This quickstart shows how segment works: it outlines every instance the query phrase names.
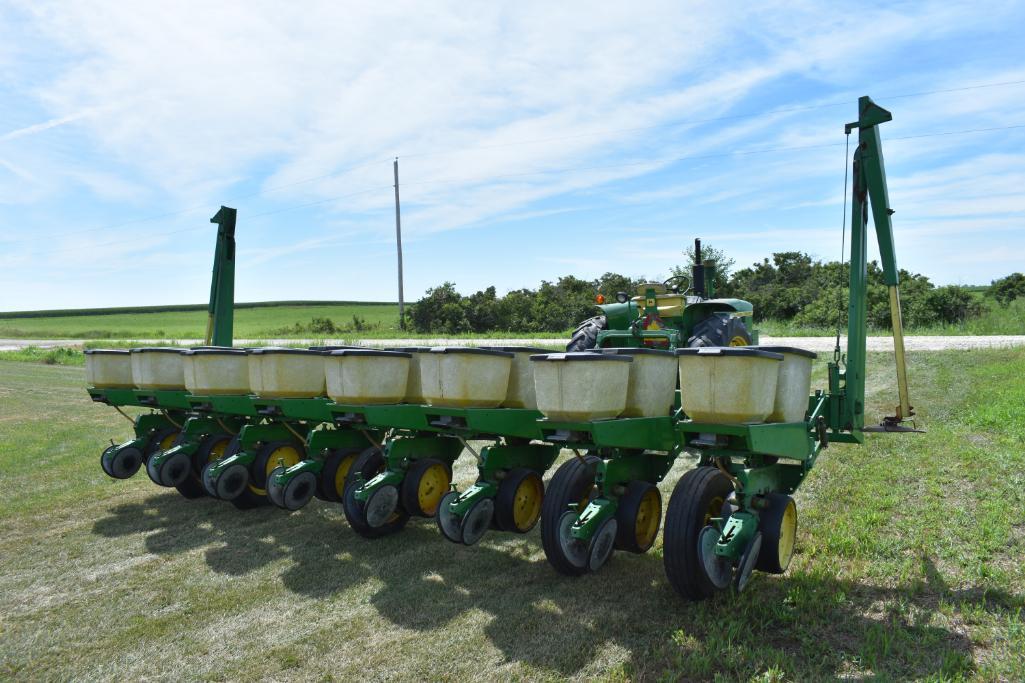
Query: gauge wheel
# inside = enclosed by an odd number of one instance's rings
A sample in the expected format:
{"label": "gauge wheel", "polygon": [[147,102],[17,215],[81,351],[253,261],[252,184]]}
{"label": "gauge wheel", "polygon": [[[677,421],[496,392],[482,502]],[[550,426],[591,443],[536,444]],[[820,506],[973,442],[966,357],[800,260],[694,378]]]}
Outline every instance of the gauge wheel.
{"label": "gauge wheel", "polygon": [[401,486],[401,502],[406,511],[415,516],[431,518],[436,514],[441,500],[449,490],[452,476],[450,467],[439,459],[425,458],[414,461],[407,470]]}
{"label": "gauge wheel", "polygon": [[755,567],[761,571],[776,574],[782,574],[787,570],[794,553],[798,523],[796,503],[790,496],[779,493],[773,493],[768,496],[769,506],[759,512],[759,529],[762,534],[762,547]]}
{"label": "gauge wheel", "polygon": [[156,430],[149,438],[143,451],[144,456],[147,460],[155,453],[171,448],[177,440],[180,434],[180,430],[175,427],[165,427]]}
{"label": "gauge wheel", "polygon": [[495,499],[495,512],[496,524],[499,529],[524,534],[532,530],[540,518],[544,495],[544,484],[540,474],[533,470],[525,468],[517,468],[508,472],[505,478],[500,481]]}
{"label": "gauge wheel", "polygon": [[305,450],[302,444],[293,440],[279,440],[267,443],[258,449],[253,460],[249,466],[250,476],[248,487],[250,491],[258,496],[267,496],[266,483],[271,472],[282,465],[286,470],[305,458]]}
{"label": "gauge wheel", "polygon": [[347,479],[352,465],[360,452],[358,449],[336,449],[329,452],[324,461],[318,481],[316,496],[322,500],[329,502],[341,502],[344,494]]}
{"label": "gauge wheel", "polygon": [[652,483],[640,480],[634,480],[629,483],[624,494],[619,500],[616,516],[619,523],[616,541],[616,548],[635,553],[643,553],[648,551],[656,540],[660,526],[662,511],[662,499],[658,488]]}

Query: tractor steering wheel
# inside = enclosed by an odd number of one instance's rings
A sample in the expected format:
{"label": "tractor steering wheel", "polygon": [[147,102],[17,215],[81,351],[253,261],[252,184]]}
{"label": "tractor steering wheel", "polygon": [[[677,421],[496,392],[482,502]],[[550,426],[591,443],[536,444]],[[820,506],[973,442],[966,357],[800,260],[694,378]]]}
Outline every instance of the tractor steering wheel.
{"label": "tractor steering wheel", "polygon": [[[674,275],[665,280],[663,283],[667,290],[679,294],[684,294],[691,289],[691,281],[689,276],[685,275]],[[671,284],[674,283],[679,283],[681,282],[685,282],[687,286],[683,288],[681,284]]]}

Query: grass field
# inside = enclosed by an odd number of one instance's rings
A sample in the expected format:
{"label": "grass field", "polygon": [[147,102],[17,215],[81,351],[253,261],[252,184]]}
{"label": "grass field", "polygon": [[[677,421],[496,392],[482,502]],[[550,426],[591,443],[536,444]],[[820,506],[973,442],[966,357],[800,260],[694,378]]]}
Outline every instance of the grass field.
{"label": "grass field", "polygon": [[[930,679],[1025,680],[1025,382],[1025,349],[911,354],[912,392],[926,435],[872,435],[867,447],[831,445],[797,496],[800,519],[798,553],[786,576],[757,575],[747,592],[696,605],[680,601],[664,580],[659,547],[643,557],[618,553],[600,573],[573,580],[558,575],[545,563],[537,530],[524,537],[492,534],[475,548],[443,542],[431,521],[414,521],[402,534],[371,542],[350,532],[338,507],[317,501],[296,514],[265,508],[244,513],[212,500],[189,501],[151,484],[144,475],[118,483],[101,474],[97,458],[106,439],[125,437],[128,424],[112,410],[87,401],[81,368],[3,361],[0,369],[0,680],[251,680],[441,680],[484,679],[731,680]],[[869,414],[892,411],[893,392],[884,356],[870,358]],[[472,458],[458,460],[455,479],[463,486],[473,480]],[[694,461],[682,458],[661,488],[667,502],[672,482]]]}
{"label": "grass field", "polygon": [[[372,339],[418,337],[569,338],[571,330],[553,333],[510,331],[457,335],[443,334],[420,335],[398,327],[398,304],[380,304],[338,303],[325,305],[266,305],[238,308],[235,313],[234,337],[238,339],[309,338]],[[77,314],[71,315],[35,315],[31,317],[0,317],[0,338],[65,339],[189,339],[204,338],[207,316],[205,310]],[[1025,334],[1025,299],[1019,299],[1004,307],[988,299],[983,315],[959,325],[941,325],[908,329],[909,334],[950,335]],[[763,334],[775,336],[830,336],[836,332],[832,328],[798,326],[785,321],[765,320],[757,323],[757,327]],[[314,318],[329,318],[339,330],[333,332],[310,330]],[[354,315],[363,321],[362,329],[355,329]],[[888,334],[888,330],[879,330],[877,334]]]}
{"label": "grass field", "polygon": [[[423,336],[399,328],[398,304],[349,304],[264,306],[235,309],[234,337],[239,339],[282,338],[357,338],[367,339]],[[31,317],[0,317],[0,338],[67,339],[120,339],[124,338],[193,339],[205,337],[207,314],[205,310],[81,314]],[[330,319],[339,330],[333,332],[313,330],[310,326],[314,318]],[[494,333],[461,336],[492,337],[523,336],[523,333]],[[569,336],[563,333],[529,333],[529,336],[558,337]],[[353,319],[357,315],[363,322],[362,329],[356,329]]]}

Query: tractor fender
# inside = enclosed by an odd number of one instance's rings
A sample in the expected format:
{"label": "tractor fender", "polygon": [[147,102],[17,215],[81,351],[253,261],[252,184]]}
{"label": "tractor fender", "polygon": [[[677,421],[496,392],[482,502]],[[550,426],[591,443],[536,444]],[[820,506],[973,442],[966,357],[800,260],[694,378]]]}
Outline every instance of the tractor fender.
{"label": "tractor fender", "polygon": [[626,330],[640,316],[640,310],[635,302],[629,301],[624,303],[613,303],[600,305],[598,306],[602,311],[606,318],[607,324],[607,329],[614,330]]}

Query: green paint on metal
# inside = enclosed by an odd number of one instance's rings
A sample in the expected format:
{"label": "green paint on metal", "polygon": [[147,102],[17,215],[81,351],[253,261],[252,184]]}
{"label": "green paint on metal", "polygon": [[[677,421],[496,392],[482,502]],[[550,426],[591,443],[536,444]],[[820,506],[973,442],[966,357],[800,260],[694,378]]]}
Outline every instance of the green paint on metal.
{"label": "green paint on metal", "polygon": [[210,295],[208,307],[208,324],[206,338],[206,343],[218,346],[233,346],[234,275],[235,269],[235,234],[237,211],[232,208],[221,206],[220,210],[209,221],[218,225]]}

